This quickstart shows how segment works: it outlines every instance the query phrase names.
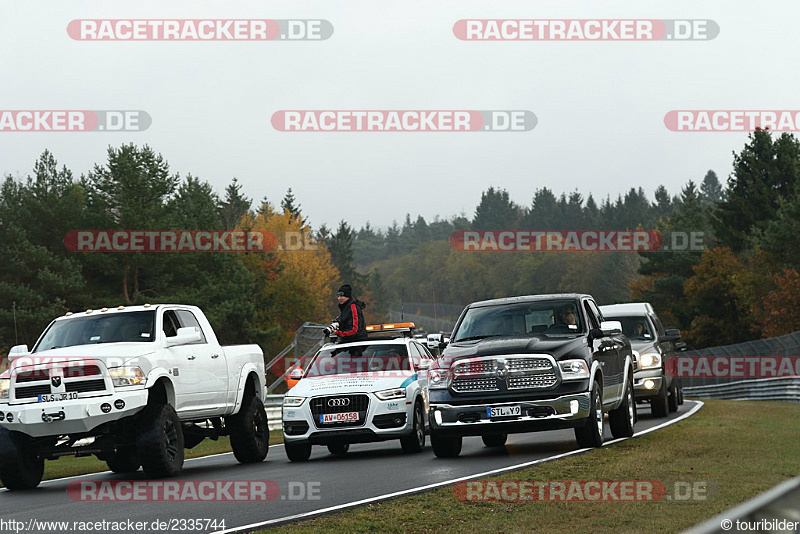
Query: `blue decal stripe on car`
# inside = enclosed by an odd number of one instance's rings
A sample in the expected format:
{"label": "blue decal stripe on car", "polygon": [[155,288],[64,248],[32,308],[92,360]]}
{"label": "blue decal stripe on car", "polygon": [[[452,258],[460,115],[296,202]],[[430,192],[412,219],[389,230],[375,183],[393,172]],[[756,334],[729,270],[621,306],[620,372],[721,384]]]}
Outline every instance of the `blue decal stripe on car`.
{"label": "blue decal stripe on car", "polygon": [[405,387],[412,383],[414,381],[418,380],[418,373],[417,375],[416,373],[406,379],[400,386],[401,387]]}

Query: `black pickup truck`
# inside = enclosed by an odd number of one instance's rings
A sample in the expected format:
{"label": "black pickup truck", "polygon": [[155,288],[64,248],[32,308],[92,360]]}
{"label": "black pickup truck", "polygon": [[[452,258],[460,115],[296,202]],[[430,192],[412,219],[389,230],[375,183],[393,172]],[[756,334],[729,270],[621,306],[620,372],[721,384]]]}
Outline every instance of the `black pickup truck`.
{"label": "black pickup truck", "polygon": [[429,370],[430,434],[434,453],[439,457],[455,457],[460,454],[463,436],[481,436],[487,447],[504,447],[508,433],[514,433],[573,428],[579,447],[600,447],[604,440],[603,412],[608,412],[611,432],[615,438],[632,436],[636,419],[633,383],[634,362],[630,343],[622,333],[619,322],[606,322],[592,296],[583,294],[552,294],[505,298],[472,303],[460,314],[449,344]]}

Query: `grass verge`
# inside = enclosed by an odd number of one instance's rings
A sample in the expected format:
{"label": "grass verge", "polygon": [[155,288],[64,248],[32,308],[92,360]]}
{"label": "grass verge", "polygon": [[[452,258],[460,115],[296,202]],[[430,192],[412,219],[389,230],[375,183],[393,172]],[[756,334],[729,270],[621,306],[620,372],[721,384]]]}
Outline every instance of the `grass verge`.
{"label": "grass verge", "polygon": [[[708,499],[700,501],[606,502],[464,502],[455,499],[453,485],[428,492],[383,502],[279,527],[280,532],[295,534],[324,531],[338,533],[365,532],[499,532],[678,532],[699,523],[800,473],[800,456],[796,451],[800,435],[800,404],[709,400],[697,414],[679,423],[641,437],[579,455],[538,465],[485,480],[577,481],[596,480],[662,480],[670,493],[675,482],[708,483]],[[420,486],[426,483],[420,476]]]}

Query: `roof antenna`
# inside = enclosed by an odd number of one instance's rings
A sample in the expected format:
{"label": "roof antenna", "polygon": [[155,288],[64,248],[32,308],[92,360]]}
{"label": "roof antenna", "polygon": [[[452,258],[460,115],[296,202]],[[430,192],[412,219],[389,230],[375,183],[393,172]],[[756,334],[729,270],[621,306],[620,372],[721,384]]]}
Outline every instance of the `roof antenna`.
{"label": "roof antenna", "polygon": [[405,321],[404,320],[404,286],[401,290],[401,322]]}
{"label": "roof antenna", "polygon": [[18,340],[17,325],[15,309],[16,304],[14,300],[12,303],[12,312],[14,324],[15,336],[15,345],[18,345]]}
{"label": "roof antenna", "polygon": [[438,317],[437,315],[436,304],[435,287],[432,288],[433,298],[433,305],[434,317],[437,330],[438,329],[439,329]]}

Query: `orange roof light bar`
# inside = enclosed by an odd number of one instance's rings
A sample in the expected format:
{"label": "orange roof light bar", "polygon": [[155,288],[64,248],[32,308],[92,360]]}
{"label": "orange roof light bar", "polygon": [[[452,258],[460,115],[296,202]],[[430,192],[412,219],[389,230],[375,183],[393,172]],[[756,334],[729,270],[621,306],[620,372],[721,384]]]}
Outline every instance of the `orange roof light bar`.
{"label": "orange roof light bar", "polygon": [[402,323],[394,323],[378,325],[370,325],[366,326],[366,332],[373,332],[391,330],[408,329],[412,329],[412,330],[416,328],[415,323],[411,322],[406,322]]}

